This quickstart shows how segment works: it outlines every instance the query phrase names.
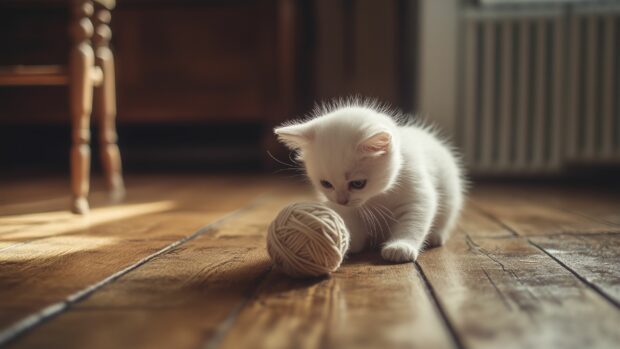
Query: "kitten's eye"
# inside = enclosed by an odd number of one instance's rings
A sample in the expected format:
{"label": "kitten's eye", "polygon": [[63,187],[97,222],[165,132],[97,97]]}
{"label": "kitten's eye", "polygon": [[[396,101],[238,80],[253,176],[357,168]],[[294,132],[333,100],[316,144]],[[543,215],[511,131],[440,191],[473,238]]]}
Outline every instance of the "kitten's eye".
{"label": "kitten's eye", "polygon": [[356,190],[363,189],[365,186],[367,181],[365,180],[357,180],[349,182],[349,188],[352,189],[358,189]]}
{"label": "kitten's eye", "polygon": [[320,181],[320,182],[323,187],[327,189],[332,189],[333,187],[333,186],[330,182],[323,180]]}

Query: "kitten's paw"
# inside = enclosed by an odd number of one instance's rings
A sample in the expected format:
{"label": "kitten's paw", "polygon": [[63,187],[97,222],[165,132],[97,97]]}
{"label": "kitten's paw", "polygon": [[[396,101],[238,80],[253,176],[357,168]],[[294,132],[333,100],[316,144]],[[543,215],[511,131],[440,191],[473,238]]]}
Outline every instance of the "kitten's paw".
{"label": "kitten's paw", "polygon": [[427,237],[426,241],[426,245],[431,248],[438,247],[442,246],[445,242],[445,239],[436,233],[432,233]]}
{"label": "kitten's paw", "polygon": [[411,244],[405,241],[393,241],[385,244],[381,251],[382,258],[388,261],[400,263],[407,262],[411,262],[416,260],[418,255],[417,249]]}

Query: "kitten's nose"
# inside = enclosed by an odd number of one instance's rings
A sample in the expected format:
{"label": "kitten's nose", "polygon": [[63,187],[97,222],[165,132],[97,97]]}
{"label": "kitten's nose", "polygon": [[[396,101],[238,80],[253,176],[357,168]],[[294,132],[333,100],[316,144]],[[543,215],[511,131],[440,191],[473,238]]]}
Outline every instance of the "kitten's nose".
{"label": "kitten's nose", "polygon": [[338,198],[337,200],[338,204],[344,205],[348,204],[349,200],[348,198]]}

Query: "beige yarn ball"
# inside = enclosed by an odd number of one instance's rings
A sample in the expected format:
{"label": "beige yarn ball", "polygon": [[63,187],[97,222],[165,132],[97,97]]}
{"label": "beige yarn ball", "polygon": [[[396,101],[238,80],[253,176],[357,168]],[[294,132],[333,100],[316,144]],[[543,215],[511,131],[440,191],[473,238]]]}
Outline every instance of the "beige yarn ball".
{"label": "beige yarn ball", "polygon": [[341,264],[349,245],[350,237],[342,218],[334,211],[320,203],[297,203],[285,207],[270,225],[267,237],[267,248],[276,268],[293,277],[304,277],[325,275],[336,270]]}

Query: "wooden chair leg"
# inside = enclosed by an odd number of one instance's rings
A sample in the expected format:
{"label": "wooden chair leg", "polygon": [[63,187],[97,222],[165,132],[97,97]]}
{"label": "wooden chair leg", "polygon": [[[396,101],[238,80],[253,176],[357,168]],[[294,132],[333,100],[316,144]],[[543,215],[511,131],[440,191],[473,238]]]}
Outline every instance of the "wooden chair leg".
{"label": "wooden chair leg", "polygon": [[72,117],[71,179],[72,183],[72,212],[80,214],[85,214],[90,210],[87,199],[89,188],[90,158],[90,118],[92,109],[93,89],[92,71],[94,66],[94,53],[90,43],[90,39],[93,33],[93,27],[89,18],[93,12],[93,3],[89,0],[75,0],[72,8],[73,18],[72,27],[73,45],[70,57],[70,106]]}
{"label": "wooden chair leg", "polygon": [[116,122],[116,101],[114,57],[109,45],[112,33],[109,24],[111,17],[111,12],[106,9],[99,9],[95,16],[96,26],[94,39],[96,63],[101,69],[103,73],[103,80],[100,86],[96,90],[98,103],[97,112],[100,122],[100,136],[101,156],[106,182],[112,201],[117,202],[123,199],[125,192],[122,174],[122,169],[120,153],[117,143]]}

